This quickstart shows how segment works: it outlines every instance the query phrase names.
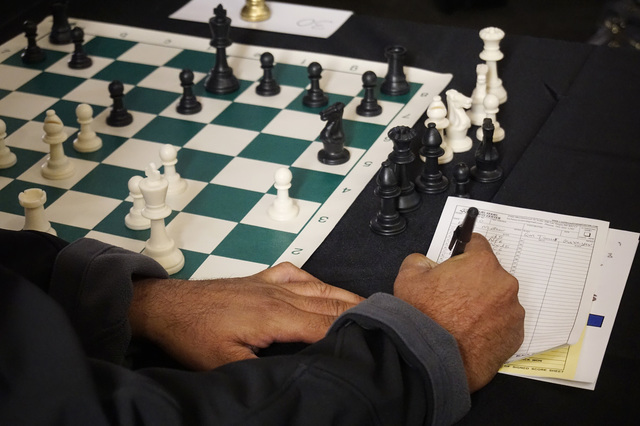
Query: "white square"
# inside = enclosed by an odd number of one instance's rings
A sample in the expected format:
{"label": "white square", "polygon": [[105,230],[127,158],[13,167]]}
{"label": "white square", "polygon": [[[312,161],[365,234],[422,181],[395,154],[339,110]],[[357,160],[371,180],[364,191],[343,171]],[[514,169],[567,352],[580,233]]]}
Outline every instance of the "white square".
{"label": "white square", "polygon": [[[168,193],[166,200],[166,204],[174,211],[182,211],[202,190],[208,184],[205,182],[197,181],[185,179],[187,183],[187,187],[185,191],[181,193],[177,194]],[[180,168],[180,163],[178,161],[177,168]]]}
{"label": "white square", "polygon": [[149,164],[154,162],[159,168],[162,164],[159,154],[161,149],[164,144],[136,139],[130,139],[125,142],[103,161],[103,163],[116,166],[128,168],[136,170],[144,171]]}
{"label": "white square", "polygon": [[382,112],[380,115],[373,117],[365,117],[357,114],[356,109],[361,102],[362,98],[360,97],[356,97],[349,102],[345,107],[343,113],[343,119],[382,125],[386,126],[394,119],[404,106],[404,104],[386,101],[378,101],[379,105],[382,106]]}
{"label": "white square", "polygon": [[269,216],[267,211],[276,198],[276,195],[270,194],[265,194],[262,198],[250,211],[242,220],[240,223],[292,233],[298,234],[321,205],[318,203],[302,200],[294,199],[295,204],[299,207],[299,214],[294,218],[287,221],[278,221],[273,219]]}
{"label": "white square", "polygon": [[287,110],[282,110],[274,118],[262,131],[264,133],[311,141],[315,140],[319,135],[326,123],[321,120],[319,114],[311,114],[297,111]]}
{"label": "white square", "polygon": [[205,279],[228,278],[244,277],[256,274],[266,269],[269,265],[252,262],[236,259],[217,256],[212,255],[207,258],[194,273],[190,278],[201,280]]}
{"label": "white square", "polygon": [[[0,228],[8,230],[12,230],[17,231],[23,229],[25,222],[25,218],[22,216],[0,211]],[[16,199],[16,204],[19,201]]]}
{"label": "white square", "polygon": [[146,242],[140,240],[132,239],[112,234],[105,233],[92,230],[93,231],[88,232],[85,237],[95,239],[102,242],[116,246],[135,252],[139,253],[144,249]]}
{"label": "white square", "polygon": [[50,205],[45,211],[47,217],[50,221],[87,229],[92,229],[114,210],[121,202],[120,200],[69,190]]}
{"label": "white square", "polygon": [[318,152],[323,148],[323,144],[320,142],[314,142],[305,150],[291,166],[295,167],[341,175],[345,176],[357,162],[366,151],[362,149],[345,146],[345,147],[350,153],[350,158],[346,163],[338,165],[327,165],[320,162],[317,157]]}
{"label": "white square", "polygon": [[[44,133],[43,127],[44,123],[29,121],[5,139],[8,146],[14,146],[19,148],[42,152],[43,153],[49,153],[50,150],[50,146],[42,140]],[[75,128],[65,126],[64,131],[68,136],[73,135],[78,130]],[[67,142],[63,143],[64,150],[72,149],[71,142],[68,138]]]}
{"label": "white square", "polygon": [[351,74],[329,70],[323,70],[321,79],[320,80],[320,86],[325,92],[349,96],[356,96],[362,89],[362,79],[361,75],[355,74]]}
{"label": "white square", "polygon": [[12,92],[0,100],[0,116],[4,116],[28,120],[32,119],[49,108],[58,101],[58,98],[21,92]]}
{"label": "white square", "polygon": [[181,52],[181,50],[173,47],[159,46],[139,43],[134,46],[118,57],[118,60],[157,66],[161,66],[168,62]]}
{"label": "white square", "polygon": [[70,189],[81,180],[96,167],[100,163],[98,163],[77,158],[69,158],[74,168],[74,172],[72,176],[64,179],[48,179],[43,176],[41,170],[43,165],[47,160],[49,156],[48,154],[20,175],[19,179],[26,181],[49,186],[66,189]]}
{"label": "white square", "polygon": [[270,189],[274,182],[274,178],[275,172],[283,166],[278,164],[249,159],[236,157],[224,168],[220,171],[212,181],[211,183],[259,192],[266,192]]}
{"label": "white square", "polygon": [[49,67],[46,71],[53,73],[76,77],[79,77],[87,79],[92,77],[114,61],[112,59],[101,57],[91,57],[92,61],[92,65],[90,67],[83,69],[74,69],[69,67],[68,63],[71,57],[71,54],[64,57]]}
{"label": "white square", "polygon": [[280,93],[274,96],[261,96],[256,93],[256,88],[259,84],[259,82],[255,82],[247,89],[235,99],[235,102],[261,106],[282,109],[286,108],[292,102],[302,93],[304,89],[296,87],[282,85]]}
{"label": "white square", "polygon": [[127,126],[117,127],[110,126],[105,122],[111,112],[111,108],[107,108],[101,113],[95,117],[92,125],[95,132],[100,133],[123,137],[132,137],[137,133],[156,117],[155,115],[147,113],[129,110],[133,117],[133,122]]}
{"label": "white square", "polygon": [[260,132],[237,128],[211,124],[206,126],[201,130],[188,142],[183,146],[191,149],[214,153],[232,156],[236,156],[250,144]]}
{"label": "white square", "polygon": [[[112,105],[113,101],[108,91],[109,81],[89,79],[83,82],[63,97],[66,100],[108,107]],[[125,94],[135,86],[128,84],[123,84]]]}
{"label": "white square", "polygon": [[[137,86],[142,87],[178,93],[182,93],[183,89],[179,77],[182,70],[175,68],[163,67],[159,67],[152,72],[137,84]],[[194,72],[194,85],[206,76],[206,74],[198,72]]]}
{"label": "white square", "polygon": [[40,70],[36,70],[0,64],[0,74],[2,77],[0,80],[0,89],[11,90],[16,90],[42,72]]}
{"label": "white square", "polygon": [[195,114],[189,114],[187,115],[178,113],[176,108],[179,102],[180,98],[175,102],[171,104],[163,111],[158,115],[179,119],[202,123],[209,123],[212,121],[232,103],[231,101],[203,97],[198,99],[202,106],[202,110]]}
{"label": "white square", "polygon": [[259,61],[255,60],[237,57],[228,57],[228,62],[229,66],[233,69],[233,74],[239,79],[251,81],[255,81],[262,77],[263,73]]}
{"label": "white square", "polygon": [[220,244],[235,227],[238,223],[224,220],[181,212],[167,225],[167,232],[175,241],[178,247],[192,251],[209,254]]}

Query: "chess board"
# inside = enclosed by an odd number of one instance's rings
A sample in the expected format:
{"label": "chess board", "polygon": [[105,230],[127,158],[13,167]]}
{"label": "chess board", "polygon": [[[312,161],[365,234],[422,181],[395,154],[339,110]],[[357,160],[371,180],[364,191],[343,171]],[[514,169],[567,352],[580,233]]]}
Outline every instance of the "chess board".
{"label": "chess board", "polygon": [[[165,143],[179,148],[177,170],[188,183],[187,191],[166,201],[173,213],[166,219],[167,231],[185,254],[185,267],[175,276],[197,278],[248,275],[285,260],[301,266],[322,242],[392,150],[387,130],[398,125],[414,125],[434,96],[446,86],[452,76],[404,67],[412,91],[407,95],[392,97],[376,92],[384,113],[374,118],[357,117],[355,110],[363,94],[361,74],[372,69],[381,82],[387,71],[383,49],[380,63],[307,52],[234,44],[228,49],[228,61],[240,83],[240,90],[228,95],[212,95],[204,90],[203,80],[216,59],[207,39],[74,19],[70,23],[85,29],[84,46],[94,65],[84,70],[74,70],[66,66],[74,45],[52,45],[47,40],[52,21],[50,17],[38,25],[38,45],[46,51],[46,61],[33,65],[24,65],[19,56],[27,41],[22,35],[0,46],[0,117],[7,125],[6,145],[17,155],[18,164],[0,171],[0,228],[22,229],[25,214],[17,195],[28,188],[42,188],[46,193],[45,215],[59,236],[70,241],[87,236],[138,252],[142,251],[150,232],[129,230],[123,220],[132,205],[127,183],[132,176],[141,175],[150,163],[162,164],[158,153]],[[307,65],[315,60],[325,69],[320,82],[331,104],[340,101],[346,105],[343,118],[346,146],[352,156],[348,163],[331,167],[320,163],[316,157],[323,144],[317,139],[325,123],[318,116],[322,109],[302,106],[302,98],[308,85]],[[50,147],[42,141],[44,116],[52,108],[63,122],[69,138],[62,146],[76,168],[72,178],[48,181],[39,173]],[[288,166],[294,175],[290,194],[300,206],[300,214],[292,221],[278,222],[269,218],[265,211],[275,198],[274,172]],[[91,105],[94,113],[93,128],[104,141],[100,151],[84,154],[74,151],[72,143],[79,129],[75,109],[80,102]],[[125,83],[125,105],[135,118],[127,127],[110,127],[105,123],[112,101],[106,88],[113,79]],[[175,109],[182,92],[178,75],[186,67],[196,75],[194,90],[204,108],[196,115],[179,115]],[[282,89],[278,96],[260,97],[254,92],[262,73],[258,58],[266,49],[275,56],[276,65],[273,73]]]}

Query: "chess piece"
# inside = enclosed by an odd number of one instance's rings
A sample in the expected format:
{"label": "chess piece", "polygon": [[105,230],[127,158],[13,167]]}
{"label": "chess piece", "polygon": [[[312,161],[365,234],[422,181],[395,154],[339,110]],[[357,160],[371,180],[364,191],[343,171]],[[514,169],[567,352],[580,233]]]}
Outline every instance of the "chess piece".
{"label": "chess piece", "polygon": [[114,127],[123,127],[132,123],[133,117],[127,110],[124,105],[124,85],[119,80],[114,80],[108,85],[108,90],[113,101],[112,107],[109,115],[106,120],[107,124]]}
{"label": "chess piece", "polygon": [[475,156],[476,164],[470,170],[471,175],[474,180],[483,183],[489,183],[497,181],[502,178],[502,169],[498,166],[499,158],[499,154],[493,142],[493,136],[494,126],[490,118],[485,118],[482,126],[483,136],[481,142],[476,151]]}
{"label": "chess piece", "polygon": [[216,59],[214,67],[210,70],[205,80],[204,86],[207,91],[214,94],[227,94],[237,91],[240,87],[239,82],[233,73],[233,69],[228,65],[227,58],[226,48],[232,44],[229,34],[231,26],[231,19],[227,16],[227,12],[220,3],[214,10],[214,15],[209,21],[212,37],[210,45],[216,49]]}
{"label": "chess piece", "polygon": [[480,30],[479,34],[484,44],[484,48],[478,56],[485,61],[488,67],[487,80],[487,92],[497,96],[500,104],[506,102],[507,98],[507,93],[502,84],[502,80],[498,77],[497,64],[504,56],[499,47],[500,41],[504,38],[505,34],[502,30],[496,27],[488,27]]}
{"label": "chess piece", "polygon": [[404,57],[406,53],[406,49],[402,46],[390,46],[385,51],[385,55],[388,61],[388,71],[382,84],[380,89],[382,93],[393,96],[403,95],[409,93],[410,89],[410,86],[406,79],[403,68],[404,66]]}
{"label": "chess piece", "polygon": [[304,96],[302,101],[305,106],[313,108],[322,107],[327,105],[329,101],[328,97],[320,87],[319,80],[321,79],[322,67],[319,63],[313,62],[307,67],[310,83],[310,87]]}
{"label": "chess piece", "polygon": [[476,72],[477,76],[476,85],[472,93],[471,99],[472,99],[471,109],[467,112],[471,121],[472,125],[481,126],[486,114],[484,110],[483,102],[487,92],[487,88],[486,84],[487,74],[489,69],[486,63],[476,65]]}
{"label": "chess piece", "polygon": [[68,19],[68,0],[62,1],[54,2],[51,7],[53,19],[52,28],[49,37],[49,41],[53,44],[61,45],[64,44],[69,44],[72,42],[71,33],[71,28]]}
{"label": "chess piece", "polygon": [[24,208],[25,223],[23,227],[24,230],[34,230],[48,233],[52,235],[57,235],[56,231],[51,226],[50,222],[45,218],[44,205],[46,201],[46,193],[44,190],[37,188],[31,188],[19,193],[18,197],[20,205]]}
{"label": "chess piece", "polygon": [[331,165],[337,165],[345,163],[350,159],[350,152],[344,146],[344,141],[345,137],[342,124],[342,116],[345,105],[341,102],[337,102],[321,112],[320,116],[322,121],[328,121],[321,133],[319,137],[323,144],[323,148],[319,151],[317,156],[319,161],[324,164]]}
{"label": "chess piece", "polygon": [[6,130],[6,123],[0,118],[0,169],[5,169],[10,167],[16,164],[17,158],[15,154],[6,146],[5,139],[7,135]]}
{"label": "chess piece", "polygon": [[91,106],[87,104],[79,104],[76,108],[76,112],[77,120],[80,125],[80,130],[76,138],[73,142],[73,146],[76,151],[84,153],[94,152],[102,147],[102,139],[92,130],[91,125],[93,121],[93,110]]}
{"label": "chess piece", "polygon": [[425,158],[425,164],[420,175],[416,179],[416,189],[420,192],[430,194],[435,194],[443,192],[448,188],[448,179],[443,175],[439,169],[438,161],[438,157],[442,155],[441,140],[440,134],[436,128],[435,123],[431,122],[428,125],[422,140],[422,145],[420,149],[420,155]]}
{"label": "chess piece", "polygon": [[429,105],[426,112],[427,118],[424,124],[428,128],[428,124],[433,122],[436,128],[440,134],[441,146],[443,154],[438,159],[438,164],[446,164],[453,160],[453,151],[448,144],[446,139],[445,130],[449,126],[449,121],[447,117],[448,111],[439,95],[435,95],[432,101]]}
{"label": "chess piece", "polygon": [[251,22],[260,22],[269,19],[271,12],[268,6],[264,0],[246,0],[245,4],[241,10],[241,18],[246,21]]}
{"label": "chess piece", "polygon": [[202,110],[202,106],[193,92],[194,75],[191,69],[183,69],[179,75],[180,82],[183,89],[183,93],[176,108],[178,113],[186,115],[196,114]]}
{"label": "chess piece", "polygon": [[[485,96],[483,103],[486,116],[486,118],[490,118],[492,122],[494,127],[493,138],[493,142],[498,142],[502,141],[505,137],[505,130],[502,128],[497,120],[497,114],[499,111],[499,101],[497,96],[493,94],[489,93]],[[482,127],[477,129],[476,136],[478,140],[482,140],[483,136],[483,131]]]}
{"label": "chess piece", "polygon": [[420,196],[415,190],[415,185],[408,176],[407,167],[416,159],[411,149],[411,144],[415,139],[417,134],[415,130],[406,126],[397,126],[388,131],[388,136],[393,142],[393,149],[388,158],[392,163],[394,172],[401,192],[398,198],[398,206],[397,208],[400,213],[405,213],[413,211],[419,208],[422,200]]}
{"label": "chess piece", "polygon": [[23,25],[25,36],[27,39],[27,46],[21,54],[21,59],[24,64],[33,64],[43,62],[46,58],[45,51],[37,45],[37,25],[32,21],[26,20]]}
{"label": "chess piece", "polygon": [[380,208],[375,217],[371,219],[369,224],[370,228],[374,233],[385,236],[390,236],[399,234],[407,228],[406,219],[399,214],[396,207],[397,199],[400,195],[401,191],[397,183],[396,177],[392,169],[390,160],[382,162],[382,166],[377,176],[377,186],[373,193],[380,198]]}
{"label": "chess piece", "polygon": [[263,52],[260,57],[261,68],[263,69],[263,76],[256,88],[256,93],[261,96],[273,96],[279,94],[281,89],[278,83],[273,77],[272,71],[274,66],[274,56],[269,52]]}
{"label": "chess piece", "polygon": [[377,82],[377,75],[372,71],[368,71],[363,74],[362,78],[364,93],[363,98],[360,103],[356,108],[356,113],[361,116],[368,117],[372,117],[380,115],[382,112],[382,107],[379,105],[374,92]]}
{"label": "chess piece", "polygon": [[288,168],[284,167],[278,169],[275,174],[275,182],[274,187],[276,188],[277,192],[276,198],[268,209],[268,213],[269,217],[277,221],[287,221],[296,217],[299,212],[299,206],[289,197],[289,188],[291,187],[292,175],[291,171]]}
{"label": "chess piece", "polygon": [[454,89],[449,89],[446,94],[448,109],[448,114],[447,118],[449,123],[445,130],[447,138],[447,143],[453,153],[459,153],[469,151],[473,145],[472,140],[467,134],[471,126],[471,122],[465,110],[471,107],[471,98],[465,96]]}
{"label": "chess piece", "polygon": [[129,229],[136,230],[142,230],[149,229],[151,225],[150,220],[142,215],[142,212],[145,206],[145,202],[139,186],[144,177],[136,175],[129,179],[128,184],[129,194],[133,200],[133,204],[125,218],[125,224]]}
{"label": "chess piece", "polygon": [[173,145],[165,144],[161,149],[159,154],[164,168],[164,177],[168,182],[168,194],[173,195],[183,193],[187,187],[187,182],[177,173],[175,165],[177,164],[177,150]]}
{"label": "chess piece", "polygon": [[72,40],[74,44],[74,51],[71,56],[68,62],[68,66],[73,69],[85,69],[90,67],[93,63],[92,59],[88,56],[84,50],[83,44],[84,40],[84,31],[80,27],[75,27],[71,32]]}
{"label": "chess piece", "polygon": [[183,254],[177,246],[174,240],[168,235],[165,224],[165,218],[171,214],[171,210],[165,203],[169,183],[161,176],[155,164],[151,163],[145,170],[146,177],[139,182],[139,187],[145,202],[145,206],[142,212],[142,216],[150,220],[150,236],[146,243],[142,253],[156,260],[169,274],[173,274],[181,270],[184,265],[185,260]]}
{"label": "chess piece", "polygon": [[454,196],[462,198],[470,198],[469,186],[470,184],[470,170],[466,163],[460,162],[454,167],[453,174],[453,178],[455,185],[455,189]]}
{"label": "chess piece", "polygon": [[63,148],[63,143],[69,137],[64,131],[63,123],[56,114],[54,110],[47,110],[43,127],[44,133],[42,141],[50,145],[50,153],[46,160],[42,165],[41,172],[44,178],[56,180],[68,178],[74,174],[74,165],[65,154]]}

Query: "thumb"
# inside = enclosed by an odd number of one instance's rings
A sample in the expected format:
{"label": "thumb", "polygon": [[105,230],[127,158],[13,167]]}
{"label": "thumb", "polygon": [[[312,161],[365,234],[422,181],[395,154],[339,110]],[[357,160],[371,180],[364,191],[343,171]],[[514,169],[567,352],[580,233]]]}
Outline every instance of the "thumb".
{"label": "thumb", "polygon": [[405,258],[400,268],[400,272],[407,269],[421,269],[423,272],[427,272],[437,266],[437,263],[429,258],[422,254],[417,253],[413,253]]}

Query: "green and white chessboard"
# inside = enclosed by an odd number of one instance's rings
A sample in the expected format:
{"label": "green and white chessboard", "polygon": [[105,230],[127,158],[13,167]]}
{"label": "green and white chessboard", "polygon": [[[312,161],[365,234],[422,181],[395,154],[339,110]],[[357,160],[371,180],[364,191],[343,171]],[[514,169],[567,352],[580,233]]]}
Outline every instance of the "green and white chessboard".
{"label": "green and white chessboard", "polygon": [[[22,35],[0,46],[0,117],[7,125],[6,145],[17,155],[18,164],[0,171],[0,228],[21,229],[24,224],[24,211],[18,202],[18,194],[29,188],[41,188],[48,194],[44,212],[59,236],[71,241],[86,236],[140,252],[150,232],[126,229],[124,218],[132,205],[127,183],[133,175],[142,175],[150,162],[161,164],[159,152],[164,143],[179,147],[177,170],[188,182],[187,192],[166,200],[173,213],[166,220],[168,234],[175,239],[185,256],[185,267],[175,276],[199,278],[246,275],[287,259],[300,267],[321,243],[377,170],[392,148],[386,132],[396,125],[414,125],[435,95],[442,91],[452,76],[416,69],[404,68],[412,89],[408,95],[392,97],[377,93],[384,112],[376,118],[363,118],[354,113],[362,95],[361,73],[372,69],[382,82],[387,64],[312,53],[234,44],[228,50],[228,61],[240,83],[240,90],[230,95],[213,95],[203,90],[204,78],[216,59],[207,39],[80,20],[70,20],[85,31],[85,51],[93,58],[93,67],[75,71],[66,66],[74,45],[57,46],[47,42],[52,21],[50,17],[38,25],[38,45],[46,51],[46,62],[28,66],[23,64],[19,56],[27,41]],[[307,65],[315,60],[324,67],[321,84],[331,103],[344,102],[344,130],[352,160],[343,165],[329,166],[318,163],[316,156],[322,145],[317,138],[325,124],[318,115],[322,108],[305,108],[301,101],[308,83]],[[57,181],[44,179],[39,171],[50,149],[42,140],[45,112],[54,109],[70,135],[63,148],[76,166],[73,177]],[[275,196],[274,172],[285,165],[294,174],[290,194],[300,206],[300,215],[290,222],[275,222],[265,212]],[[80,154],[71,147],[79,126],[74,112],[78,103],[89,103],[94,111],[93,129],[102,138],[103,147],[94,153]],[[135,118],[132,124],[119,128],[109,127],[105,121],[112,101],[106,86],[114,79],[125,83],[125,105]],[[178,76],[182,68],[192,69],[196,77],[195,92],[204,107],[199,114],[185,116],[175,112],[182,90]],[[275,97],[260,97],[254,92],[262,73],[258,57],[267,49],[276,59],[274,74],[283,90]]]}

